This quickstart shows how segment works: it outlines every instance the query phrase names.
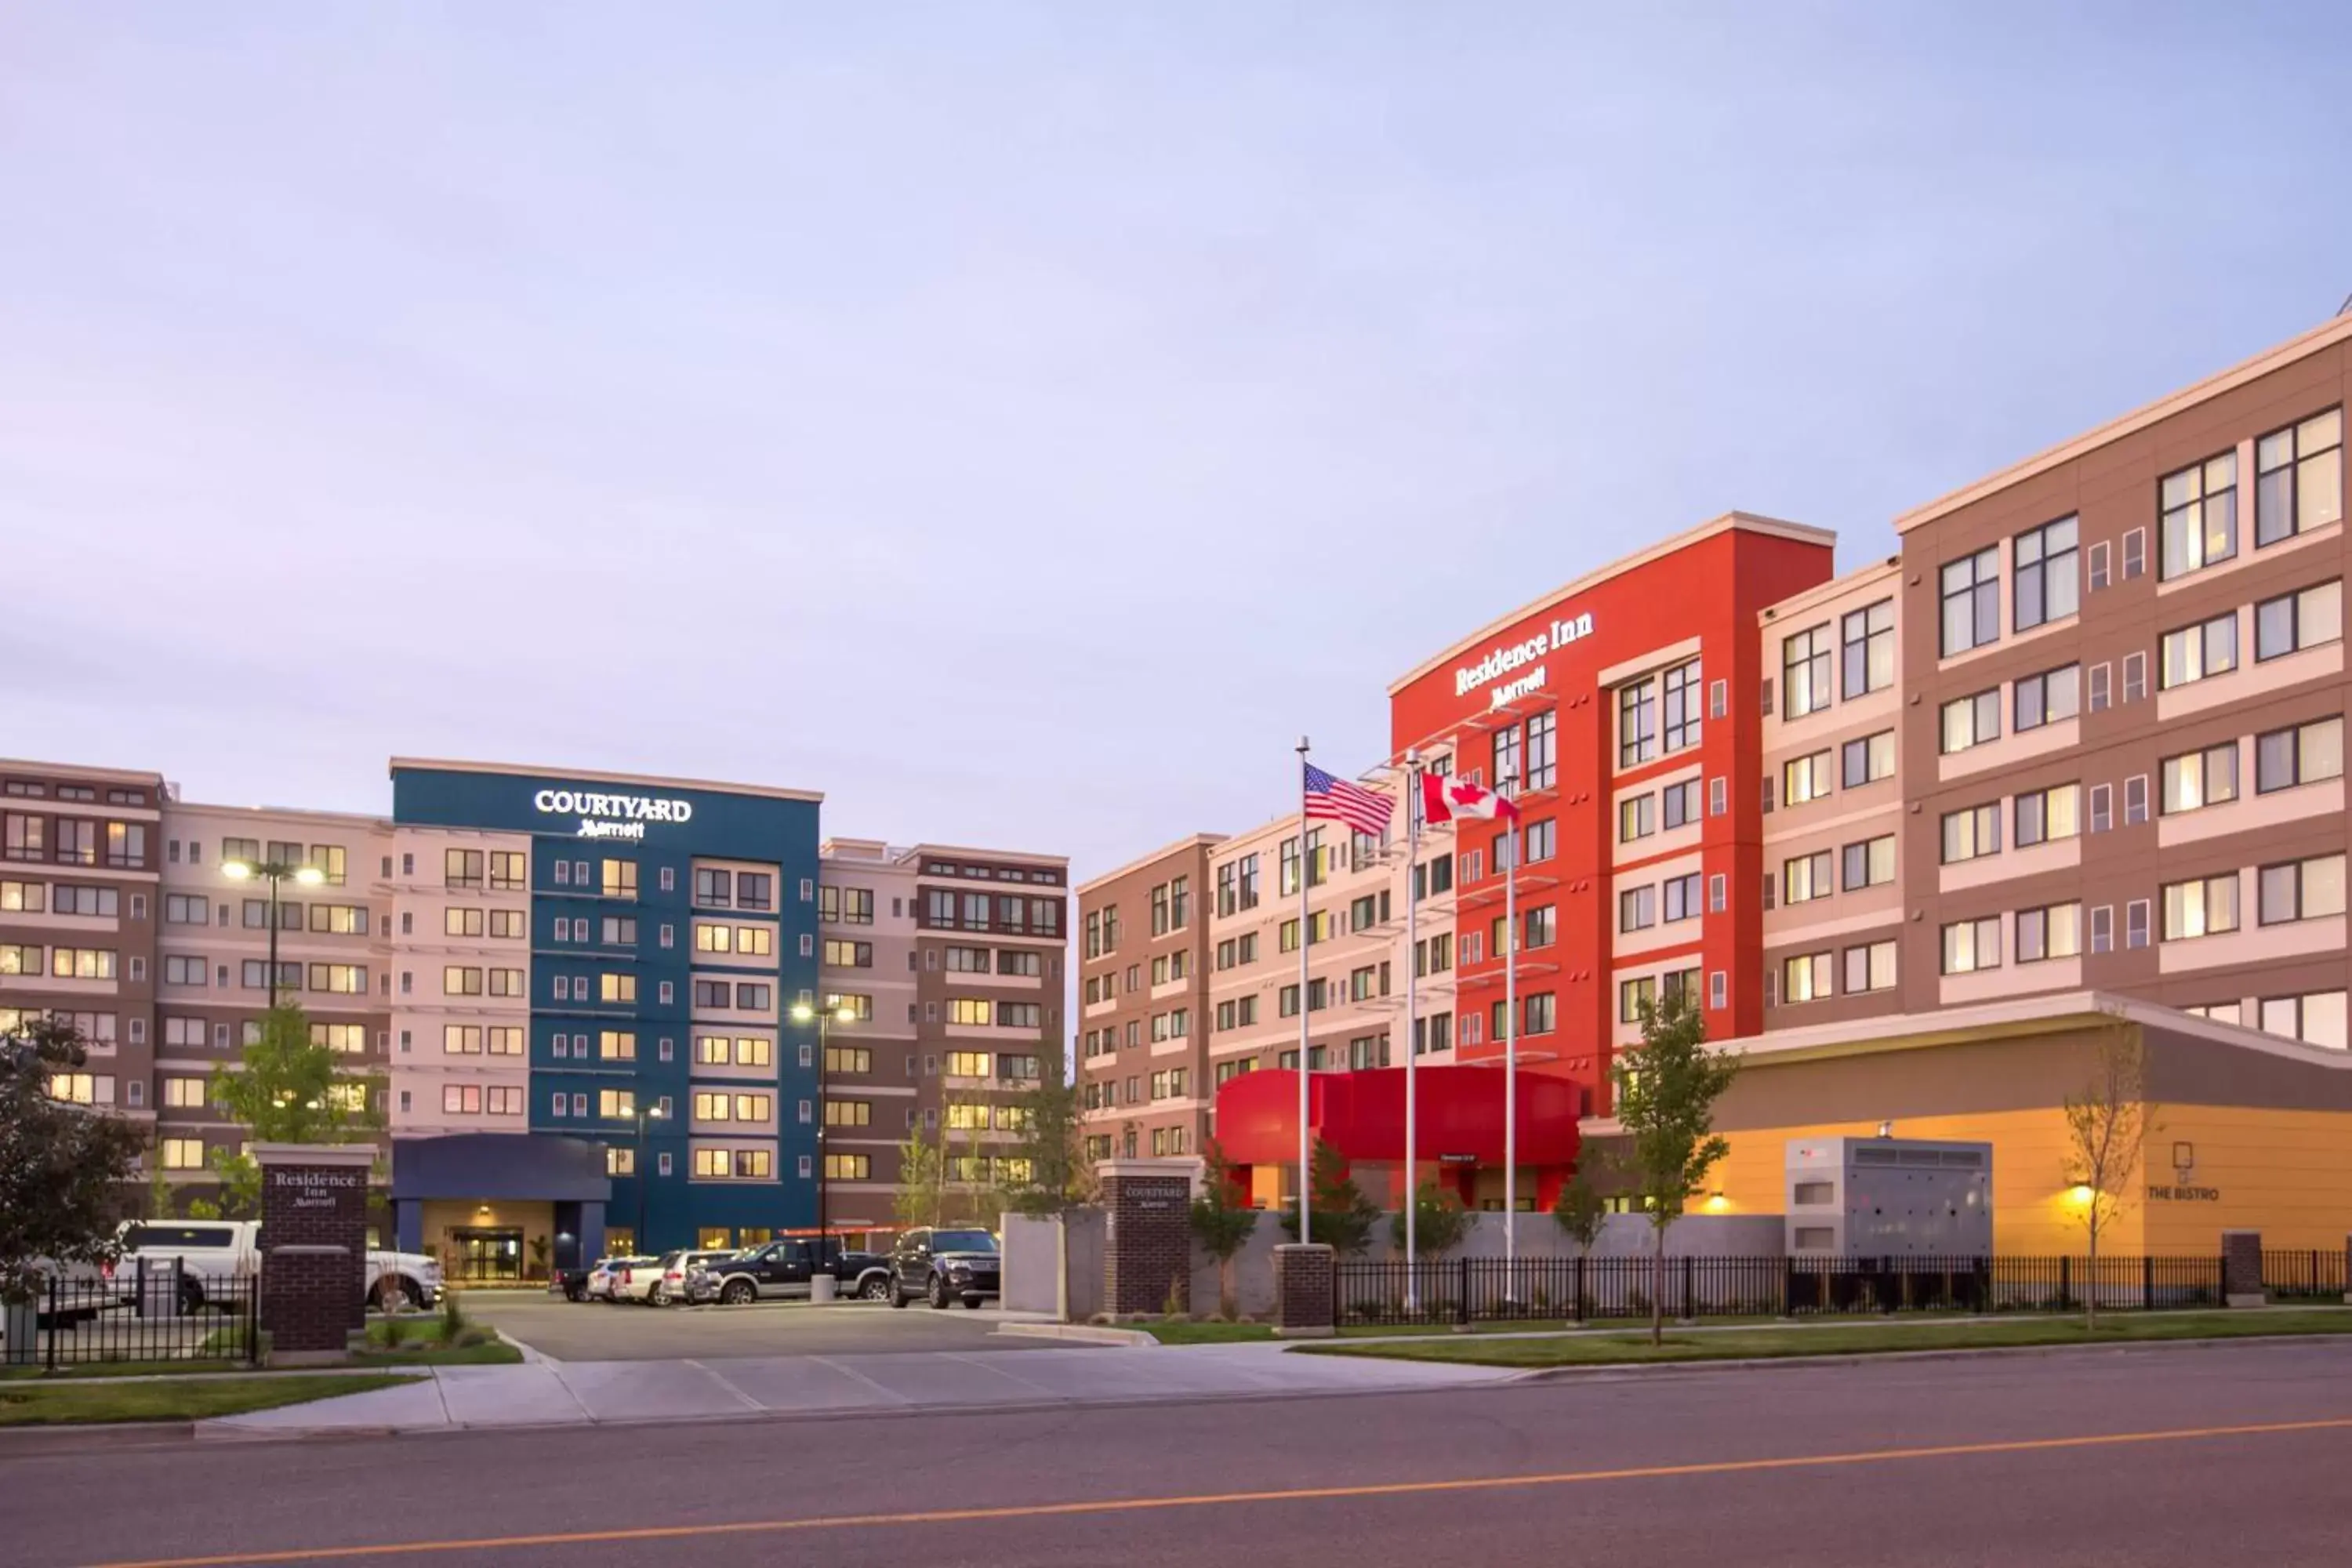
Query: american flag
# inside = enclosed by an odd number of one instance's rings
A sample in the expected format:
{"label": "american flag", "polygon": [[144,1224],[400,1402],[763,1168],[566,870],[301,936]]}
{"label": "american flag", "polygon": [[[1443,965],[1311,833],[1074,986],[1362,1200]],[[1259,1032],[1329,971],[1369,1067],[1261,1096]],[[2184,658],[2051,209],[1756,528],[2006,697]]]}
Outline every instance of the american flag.
{"label": "american flag", "polygon": [[1304,808],[1307,818],[1338,820],[1360,832],[1376,836],[1385,831],[1391,819],[1393,803],[1387,797],[1337,778],[1310,763],[1304,770]]}

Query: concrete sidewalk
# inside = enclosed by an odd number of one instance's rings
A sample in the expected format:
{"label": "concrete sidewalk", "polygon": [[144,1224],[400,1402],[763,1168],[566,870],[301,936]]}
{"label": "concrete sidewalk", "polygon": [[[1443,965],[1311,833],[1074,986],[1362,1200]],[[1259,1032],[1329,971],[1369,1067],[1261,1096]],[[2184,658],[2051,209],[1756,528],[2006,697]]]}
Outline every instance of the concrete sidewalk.
{"label": "concrete sidewalk", "polygon": [[1507,1369],[1350,1358],[1292,1356],[1278,1343],[1144,1349],[1085,1348],[732,1359],[718,1362],[562,1363],[542,1358],[520,1365],[441,1367],[408,1384],[199,1423],[197,1436],[213,1438],[540,1427],[716,1418],[940,1412],[1444,1388],[1509,1381],[1519,1374]]}

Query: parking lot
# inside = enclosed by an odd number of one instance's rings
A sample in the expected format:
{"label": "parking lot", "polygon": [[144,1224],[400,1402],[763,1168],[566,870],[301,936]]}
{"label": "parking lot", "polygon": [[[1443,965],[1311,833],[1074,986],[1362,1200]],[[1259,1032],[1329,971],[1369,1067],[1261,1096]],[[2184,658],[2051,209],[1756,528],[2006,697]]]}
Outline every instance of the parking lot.
{"label": "parking lot", "polygon": [[565,1362],[674,1360],[982,1350],[1024,1350],[1052,1345],[1052,1342],[992,1336],[999,1317],[992,1304],[976,1312],[957,1306],[941,1312],[919,1304],[898,1311],[880,1303],[845,1302],[819,1307],[791,1303],[766,1303],[735,1307],[652,1308],[628,1304],[578,1303],[527,1291],[474,1291],[461,1297],[465,1312],[548,1356]]}

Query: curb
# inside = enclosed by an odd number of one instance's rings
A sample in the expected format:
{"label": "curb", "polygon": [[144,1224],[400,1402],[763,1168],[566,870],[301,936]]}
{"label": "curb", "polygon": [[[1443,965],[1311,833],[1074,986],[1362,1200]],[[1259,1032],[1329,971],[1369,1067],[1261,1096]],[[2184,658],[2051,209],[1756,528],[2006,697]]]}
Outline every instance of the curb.
{"label": "curb", "polygon": [[1043,1339],[1130,1348],[1158,1348],[1160,1342],[1148,1331],[1096,1325],[1052,1323],[1003,1322],[992,1330],[993,1336]]}
{"label": "curb", "polygon": [[115,1449],[174,1447],[194,1439],[198,1423],[191,1421],[151,1422],[33,1425],[0,1429],[0,1459]]}
{"label": "curb", "polygon": [[[2101,1353],[2127,1353],[2183,1349],[2271,1346],[2299,1342],[2326,1342],[2352,1339],[2347,1334],[2293,1333],[2129,1342],[2109,1345],[2074,1344],[1950,1347],[1929,1350],[1849,1352],[1768,1357],[1703,1359],[1649,1363],[1629,1362],[1522,1369],[1504,1380],[1514,1384],[1580,1379],[1602,1374],[1611,1377],[1737,1370],[1853,1365],[1894,1362],[1919,1362]],[[1510,1369],[1493,1363],[1465,1362],[1458,1363],[1507,1373]]]}

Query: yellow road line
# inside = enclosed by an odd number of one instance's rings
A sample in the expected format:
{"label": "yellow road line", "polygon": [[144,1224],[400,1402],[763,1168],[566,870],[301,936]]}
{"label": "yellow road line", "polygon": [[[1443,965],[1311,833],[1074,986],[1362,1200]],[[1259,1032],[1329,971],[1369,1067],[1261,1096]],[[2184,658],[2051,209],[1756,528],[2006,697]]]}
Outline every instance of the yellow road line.
{"label": "yellow road line", "polygon": [[990,1521],[1262,1503],[1331,1500],[1773,1471],[1905,1461],[2352,1429],[2352,1417],[2129,1432],[1578,1471],[880,1513],[335,1546],[111,1563],[92,1568],[235,1568],[238,1565],[318,1562],[457,1552],[573,1546],[860,1528]]}

